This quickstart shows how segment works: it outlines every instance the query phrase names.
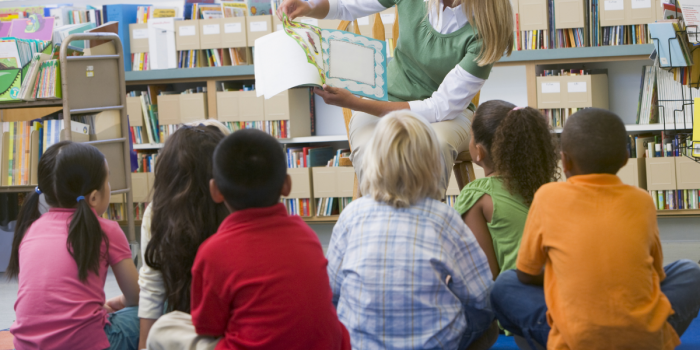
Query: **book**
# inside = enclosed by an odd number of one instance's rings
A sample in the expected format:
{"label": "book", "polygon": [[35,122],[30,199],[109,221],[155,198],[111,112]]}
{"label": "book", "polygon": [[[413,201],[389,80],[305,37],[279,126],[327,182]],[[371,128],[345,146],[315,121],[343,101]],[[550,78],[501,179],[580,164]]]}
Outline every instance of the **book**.
{"label": "book", "polygon": [[649,30],[656,49],[661,67],[685,67],[693,64],[689,56],[687,47],[688,43],[687,38],[678,31],[682,30],[677,20],[668,20],[670,21],[658,22],[649,24]]}
{"label": "book", "polygon": [[384,101],[388,101],[387,82],[387,59],[386,42],[343,31],[322,29],[311,25],[289,21],[285,16],[284,31],[277,31],[255,40],[255,76],[257,96],[263,96],[267,99],[293,87],[306,86],[320,87],[325,84],[334,87],[343,88],[359,96]]}
{"label": "book", "polygon": [[174,18],[153,18],[148,21],[149,42],[148,65],[148,69],[169,69],[178,67],[177,54],[175,42],[175,35]]}
{"label": "book", "polygon": [[247,5],[248,9],[248,15],[251,16],[269,15],[273,14],[272,9],[271,0],[246,0]]}
{"label": "book", "polygon": [[47,41],[51,41],[54,27],[54,17],[41,17],[35,14],[31,14],[28,19],[16,19],[11,22],[11,27],[8,35],[12,37],[23,39],[33,39]]}

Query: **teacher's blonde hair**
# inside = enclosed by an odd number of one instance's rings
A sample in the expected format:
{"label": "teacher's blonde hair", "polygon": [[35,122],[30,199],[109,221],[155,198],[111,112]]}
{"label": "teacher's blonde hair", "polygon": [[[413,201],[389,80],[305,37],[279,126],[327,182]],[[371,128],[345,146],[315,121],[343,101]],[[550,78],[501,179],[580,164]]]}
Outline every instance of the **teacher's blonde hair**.
{"label": "teacher's blonde hair", "polygon": [[442,158],[436,136],[432,128],[426,121],[419,116],[407,110],[391,112],[383,117],[376,127],[373,138],[365,149],[366,154],[363,163],[363,176],[361,184],[362,193],[369,195],[376,201],[383,202],[397,208],[404,208],[413,205],[427,197],[438,200],[442,197],[439,188],[441,178]]}
{"label": "teacher's blonde hair", "polygon": [[[512,52],[514,44],[514,17],[510,0],[454,0],[454,5],[456,6],[461,4],[465,13],[471,24],[475,27],[479,37],[482,41],[477,64],[483,66],[496,62],[505,54],[509,56]],[[437,14],[440,14],[440,0],[430,0],[428,6],[438,8]]]}

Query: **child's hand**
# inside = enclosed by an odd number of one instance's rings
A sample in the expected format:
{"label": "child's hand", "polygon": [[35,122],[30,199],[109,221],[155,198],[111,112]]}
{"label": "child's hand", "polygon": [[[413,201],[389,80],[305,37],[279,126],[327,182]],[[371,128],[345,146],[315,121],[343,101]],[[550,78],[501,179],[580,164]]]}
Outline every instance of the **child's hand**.
{"label": "child's hand", "polygon": [[331,87],[327,85],[323,85],[323,89],[314,88],[314,93],[322,98],[326,104],[347,108],[353,109],[353,104],[359,99],[347,90],[341,88],[337,88]]}
{"label": "child's hand", "polygon": [[280,6],[277,10],[277,15],[280,20],[284,20],[282,14],[286,13],[290,20],[293,20],[298,17],[302,17],[306,16],[311,12],[311,8],[310,4],[306,1],[300,0],[285,0]]}
{"label": "child's hand", "polygon": [[114,313],[112,312],[118,311],[124,308],[125,308],[125,304],[124,295],[120,295],[120,296],[107,300],[107,301],[104,307],[109,313]]}

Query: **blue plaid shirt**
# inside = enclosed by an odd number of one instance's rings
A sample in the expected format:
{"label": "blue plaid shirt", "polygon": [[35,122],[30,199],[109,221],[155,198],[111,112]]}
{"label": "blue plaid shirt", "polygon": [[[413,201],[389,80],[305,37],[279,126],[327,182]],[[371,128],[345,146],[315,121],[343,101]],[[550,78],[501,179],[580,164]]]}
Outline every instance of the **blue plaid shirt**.
{"label": "blue plaid shirt", "polygon": [[457,212],[447,205],[436,200],[426,199],[409,208],[398,209],[365,197],[351,203],[342,213],[334,229],[328,250],[328,271],[335,304],[340,320],[350,332],[352,349],[459,349],[475,332],[487,329],[493,319],[489,298],[490,288],[493,283],[487,259],[470,229],[466,226]]}

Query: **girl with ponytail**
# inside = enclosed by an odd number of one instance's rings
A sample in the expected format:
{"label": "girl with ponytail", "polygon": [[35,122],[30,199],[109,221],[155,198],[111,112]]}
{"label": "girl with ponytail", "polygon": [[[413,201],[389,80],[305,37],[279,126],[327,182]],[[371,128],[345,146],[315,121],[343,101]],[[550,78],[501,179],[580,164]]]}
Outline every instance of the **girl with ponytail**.
{"label": "girl with ponytail", "polygon": [[[61,142],[50,147],[40,160],[38,170],[38,186],[25,202],[18,217],[8,275],[19,279],[19,289],[15,310],[17,319],[10,329],[14,336],[14,344],[17,349],[136,349],[138,342],[138,323],[136,306],[139,292],[136,269],[132,260],[128,241],[118,224],[100,217],[106,210],[110,198],[109,169],[105,158],[94,146],[69,142]],[[104,286],[108,267],[112,268],[123,295],[105,302]],[[42,193],[50,209],[48,213],[39,215],[39,197]]]}
{"label": "girl with ponytail", "polygon": [[455,207],[471,230],[487,256],[494,280],[503,271],[515,268],[521,238],[529,208],[535,193],[541,186],[559,177],[557,165],[558,157],[554,141],[545,118],[535,109],[529,107],[521,108],[505,101],[495,100],[483,103],[476,111],[472,126],[472,138],[469,145],[469,150],[473,161],[484,169],[486,177],[469,183],[462,191],[456,202]]}

